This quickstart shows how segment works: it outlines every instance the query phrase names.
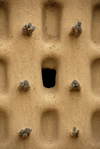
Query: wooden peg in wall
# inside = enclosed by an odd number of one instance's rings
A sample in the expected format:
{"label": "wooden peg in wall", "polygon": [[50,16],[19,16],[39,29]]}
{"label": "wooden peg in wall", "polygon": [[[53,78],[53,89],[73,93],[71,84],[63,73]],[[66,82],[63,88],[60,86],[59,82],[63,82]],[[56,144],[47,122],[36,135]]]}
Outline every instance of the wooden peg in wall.
{"label": "wooden peg in wall", "polygon": [[73,35],[77,37],[79,37],[82,32],[82,28],[81,24],[83,24],[81,22],[77,22],[77,25],[73,26],[69,34],[70,36],[74,36]]}
{"label": "wooden peg in wall", "polygon": [[69,134],[73,137],[78,137],[79,133],[79,130],[76,129],[76,127],[73,127],[73,131]]}
{"label": "wooden peg in wall", "polygon": [[27,128],[26,127],[23,131],[23,129],[19,132],[19,136],[20,136],[25,139],[28,138],[32,130],[33,129]]}
{"label": "wooden peg in wall", "polygon": [[24,80],[23,82],[20,82],[20,86],[19,84],[18,89],[23,91],[27,91],[31,88],[30,87],[28,80]]}
{"label": "wooden peg in wall", "polygon": [[81,88],[80,85],[76,79],[74,80],[73,81],[70,86],[70,91],[80,91]]}
{"label": "wooden peg in wall", "polygon": [[24,35],[31,36],[33,32],[36,28],[35,26],[32,26],[32,23],[28,23],[28,26],[27,24],[23,26],[25,27],[22,28],[22,34]]}

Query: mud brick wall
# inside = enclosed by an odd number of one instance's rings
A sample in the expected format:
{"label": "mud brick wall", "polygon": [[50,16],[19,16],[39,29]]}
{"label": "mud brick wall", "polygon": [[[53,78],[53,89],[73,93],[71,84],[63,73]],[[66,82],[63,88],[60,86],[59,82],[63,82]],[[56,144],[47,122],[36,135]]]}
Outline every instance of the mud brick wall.
{"label": "mud brick wall", "polygon": [[[36,0],[0,0],[0,148],[3,149],[100,149],[100,0]],[[83,31],[79,37],[74,36],[69,36],[72,27],[76,25],[78,21],[82,21],[82,27]],[[22,30],[23,26],[31,22],[36,28],[32,35],[32,36],[23,35]],[[21,130],[29,127],[32,131],[26,140],[18,134]],[[23,80],[28,80],[30,88],[26,91],[20,91],[18,87]],[[76,78],[81,88],[79,91],[70,91],[70,85]],[[79,132],[79,136],[72,136],[73,127],[76,127]]]}

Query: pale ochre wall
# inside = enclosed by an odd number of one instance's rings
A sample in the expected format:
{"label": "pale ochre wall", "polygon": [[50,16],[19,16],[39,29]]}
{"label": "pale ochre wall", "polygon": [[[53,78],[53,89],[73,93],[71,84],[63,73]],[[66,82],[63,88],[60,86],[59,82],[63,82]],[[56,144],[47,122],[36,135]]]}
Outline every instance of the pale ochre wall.
{"label": "pale ochre wall", "polygon": [[[23,0],[6,0],[4,4],[0,5],[0,79],[0,148],[3,149],[100,149],[100,0]],[[41,69],[46,67],[56,69],[56,85],[52,88],[46,88],[43,86]],[[78,21],[81,21],[83,30],[82,34],[78,37],[68,35],[71,29]],[[22,26],[31,22],[36,28],[31,37],[22,35]],[[18,90],[19,83],[27,79],[28,80],[31,88],[26,92],[22,92]],[[28,139],[21,138],[18,134],[19,130],[31,127],[32,131]],[[81,87],[80,91],[71,92],[69,89],[71,84],[74,79],[77,79]],[[78,138],[70,137],[70,133],[74,127],[80,130]]]}

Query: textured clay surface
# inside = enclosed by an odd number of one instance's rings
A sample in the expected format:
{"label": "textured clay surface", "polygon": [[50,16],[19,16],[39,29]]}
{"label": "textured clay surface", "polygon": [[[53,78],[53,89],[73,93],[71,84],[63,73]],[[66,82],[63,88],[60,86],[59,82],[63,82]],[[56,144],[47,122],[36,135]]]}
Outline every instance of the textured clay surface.
{"label": "textured clay surface", "polygon": [[[0,149],[100,149],[100,0],[26,0],[0,0]],[[69,36],[70,32],[73,26],[77,25],[77,21],[82,23],[81,27],[76,26],[77,36]],[[76,78],[82,90],[77,91],[75,83],[74,84],[74,91],[70,91],[70,85]],[[31,133],[26,132],[25,128],[32,130]],[[18,135],[21,130],[22,135]],[[29,27],[24,28],[27,24]],[[28,79],[27,83],[23,82]],[[77,128],[74,131],[73,128]]]}

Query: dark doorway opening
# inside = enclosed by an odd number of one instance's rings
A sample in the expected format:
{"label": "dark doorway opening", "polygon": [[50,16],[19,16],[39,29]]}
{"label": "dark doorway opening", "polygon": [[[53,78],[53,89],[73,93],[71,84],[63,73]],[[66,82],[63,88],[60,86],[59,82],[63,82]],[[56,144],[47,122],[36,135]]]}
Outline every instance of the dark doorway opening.
{"label": "dark doorway opening", "polygon": [[43,68],[42,70],[42,74],[43,86],[47,88],[50,88],[55,86],[56,80],[55,82],[56,76],[56,70],[54,69],[47,68]]}

